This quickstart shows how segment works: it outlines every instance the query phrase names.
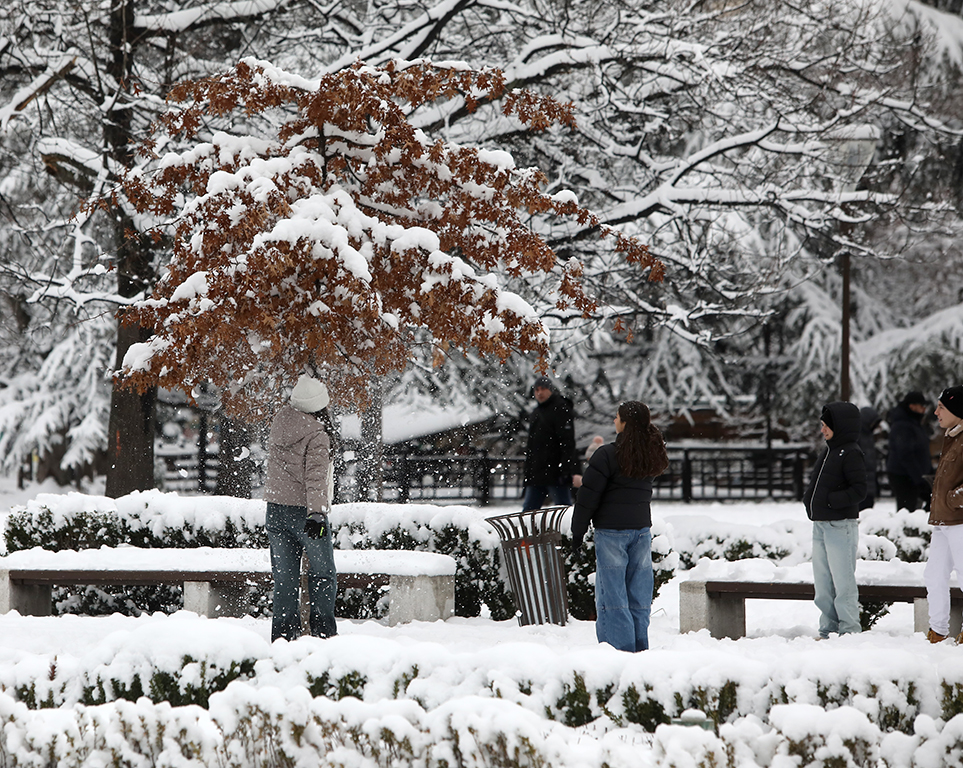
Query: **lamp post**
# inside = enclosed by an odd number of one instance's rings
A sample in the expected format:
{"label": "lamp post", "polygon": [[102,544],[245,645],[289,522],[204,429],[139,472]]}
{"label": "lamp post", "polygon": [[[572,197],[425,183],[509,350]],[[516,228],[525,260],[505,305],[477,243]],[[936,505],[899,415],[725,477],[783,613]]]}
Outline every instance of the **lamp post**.
{"label": "lamp post", "polygon": [[[828,139],[835,147],[834,155],[836,159],[835,163],[840,169],[840,193],[849,193],[854,191],[873,158],[880,136],[879,129],[871,125],[855,125],[839,129]],[[840,400],[846,401],[850,400],[850,321],[851,309],[850,286],[850,269],[851,255],[848,249],[844,249],[840,255],[840,266],[842,277],[842,300],[840,374]],[[842,235],[848,233],[852,225],[845,222],[840,229]]]}

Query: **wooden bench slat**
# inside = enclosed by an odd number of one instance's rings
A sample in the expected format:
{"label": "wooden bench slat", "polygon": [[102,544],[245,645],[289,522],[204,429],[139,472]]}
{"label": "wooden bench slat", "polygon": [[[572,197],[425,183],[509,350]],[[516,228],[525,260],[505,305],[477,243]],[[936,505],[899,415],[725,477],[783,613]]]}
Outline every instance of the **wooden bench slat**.
{"label": "wooden bench slat", "polygon": [[137,586],[157,584],[170,584],[191,581],[231,584],[236,583],[265,583],[271,581],[271,573],[247,572],[147,570],[124,571],[81,570],[18,569],[9,571],[10,580],[16,583],[30,585],[64,585],[73,584],[124,585]]}
{"label": "wooden bench slat", "polygon": [[[811,583],[799,582],[747,582],[725,581],[706,581],[706,593],[753,599],[814,599],[814,588]],[[870,584],[858,584],[860,598],[907,602],[926,597],[926,588],[922,585]],[[963,599],[963,591],[955,586],[951,591],[951,599]]]}
{"label": "wooden bench slat", "polygon": [[[178,571],[139,571],[117,572],[87,571],[11,570],[9,579],[15,584],[52,586],[59,585],[82,585],[143,586],[162,584],[180,584],[184,582],[205,582],[213,584],[271,584],[272,574],[259,572],[241,573]],[[383,574],[348,574],[337,574],[338,586],[346,588],[363,588],[389,586],[390,576]]]}

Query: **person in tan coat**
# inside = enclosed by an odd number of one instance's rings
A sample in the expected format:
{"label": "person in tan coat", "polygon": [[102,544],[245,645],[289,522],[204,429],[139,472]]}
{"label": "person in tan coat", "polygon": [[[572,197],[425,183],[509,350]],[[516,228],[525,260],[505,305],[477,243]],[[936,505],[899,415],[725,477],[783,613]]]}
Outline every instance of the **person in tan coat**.
{"label": "person in tan coat", "polygon": [[[929,611],[929,629],[927,637],[931,643],[942,642],[949,634],[950,604],[949,578],[955,569],[958,576],[963,575],[963,385],[945,389],[940,397],[935,414],[941,427],[945,432],[940,458],[933,482],[929,522],[933,527],[928,558],[924,573]],[[963,631],[957,638],[957,643],[963,643]]]}
{"label": "person in tan coat", "polygon": [[331,533],[328,523],[328,514],[333,494],[333,467],[330,436],[325,428],[329,398],[325,385],[314,378],[302,375],[293,389],[289,403],[280,409],[273,420],[268,441],[268,465],[264,496],[267,502],[266,527],[269,540],[274,581],[272,642],[280,638],[294,640],[301,636],[300,603],[301,563],[303,553],[308,557],[308,582],[310,602],[310,635],[318,637],[329,637],[337,634],[334,612],[337,585]]}

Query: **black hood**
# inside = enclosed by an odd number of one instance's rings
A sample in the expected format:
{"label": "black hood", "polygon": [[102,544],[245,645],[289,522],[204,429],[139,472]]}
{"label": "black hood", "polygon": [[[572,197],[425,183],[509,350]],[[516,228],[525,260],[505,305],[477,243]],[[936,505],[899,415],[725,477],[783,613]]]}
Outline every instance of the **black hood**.
{"label": "black hood", "polygon": [[860,412],[858,407],[851,402],[836,401],[825,406],[824,410],[829,412],[832,423],[826,422],[833,431],[833,437],[827,442],[831,445],[857,441],[860,433]]}

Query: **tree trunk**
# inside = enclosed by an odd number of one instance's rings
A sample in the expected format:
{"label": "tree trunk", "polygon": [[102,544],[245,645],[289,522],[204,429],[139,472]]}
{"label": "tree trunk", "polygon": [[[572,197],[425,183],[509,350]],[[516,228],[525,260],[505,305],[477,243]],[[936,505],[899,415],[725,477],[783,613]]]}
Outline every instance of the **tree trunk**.
{"label": "tree trunk", "polygon": [[[137,490],[146,490],[154,487],[154,454],[156,387],[141,394],[133,390],[123,389],[115,382],[112,393],[108,435],[109,466],[106,481],[106,494],[115,498]],[[150,289],[154,281],[150,243],[146,238],[132,235],[136,230],[131,219],[119,209],[112,211],[117,257],[118,294],[126,298]],[[117,0],[111,11],[110,58],[109,73],[124,92],[130,86],[134,52],[133,22],[135,7],[133,0]],[[121,93],[105,116],[104,134],[111,158],[127,166],[133,163],[132,113],[125,99],[125,93]],[[138,327],[118,324],[116,366],[119,370],[130,345],[148,340],[151,331]]]}
{"label": "tree trunk", "polygon": [[222,412],[219,419],[219,461],[215,494],[242,498],[251,498],[252,493],[254,465],[250,450],[251,438],[251,429],[241,421],[228,417]]}
{"label": "tree trunk", "polygon": [[357,471],[358,499],[362,501],[383,501],[383,460],[384,452],[382,431],[383,409],[382,393],[379,382],[373,380],[370,404],[361,416],[361,444]]}
{"label": "tree trunk", "polygon": [[[143,394],[138,394],[135,390],[125,389],[115,383],[112,394],[108,434],[108,455],[110,460],[106,478],[106,496],[115,498],[140,490],[148,490],[154,488],[154,453],[156,389],[152,388]],[[150,334],[137,326],[125,326],[118,324],[117,364],[118,369],[130,344],[146,340]]]}

